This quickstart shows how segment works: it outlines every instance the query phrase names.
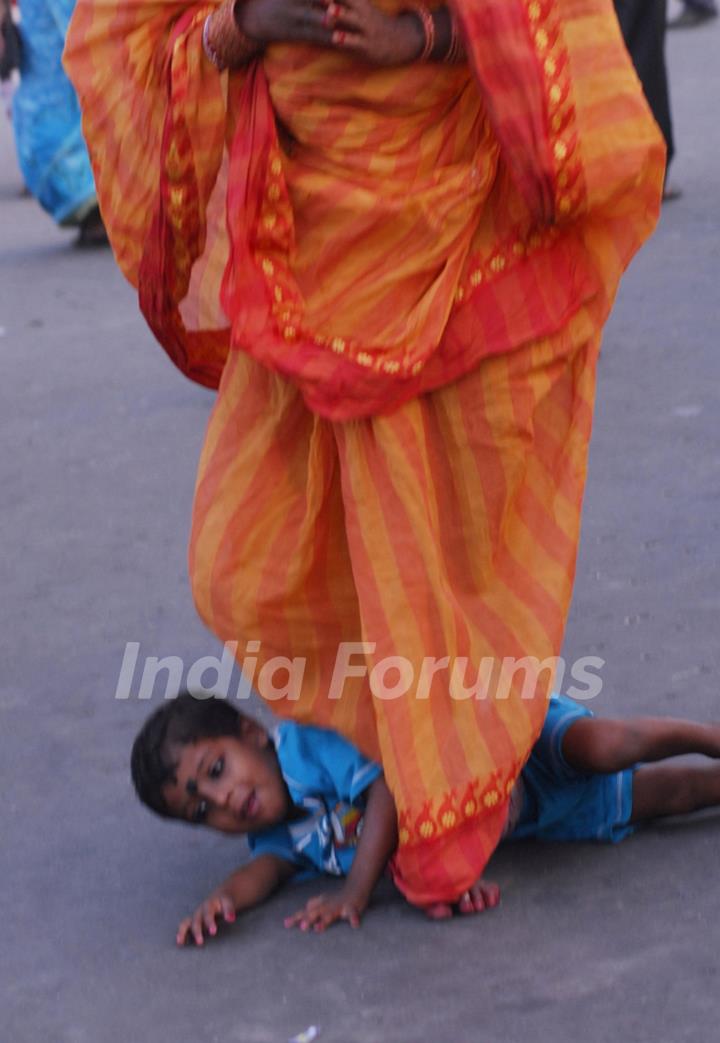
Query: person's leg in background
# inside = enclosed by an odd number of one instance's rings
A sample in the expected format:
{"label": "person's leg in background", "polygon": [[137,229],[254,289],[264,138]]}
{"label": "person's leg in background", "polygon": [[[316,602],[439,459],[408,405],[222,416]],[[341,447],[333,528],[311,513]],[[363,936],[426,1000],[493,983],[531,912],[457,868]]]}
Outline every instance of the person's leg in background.
{"label": "person's leg in background", "polygon": [[682,0],[681,7],[678,13],[670,16],[667,22],[667,27],[672,29],[677,28],[691,28],[705,23],[718,16],[718,8],[716,0]]}
{"label": "person's leg in background", "polygon": [[[665,56],[666,10],[665,0],[615,0],[615,7],[623,36],[653,115],[661,130],[667,146],[667,167],[669,167],[675,153],[675,148],[670,106],[668,78]],[[674,198],[680,193],[666,188],[665,200]]]}

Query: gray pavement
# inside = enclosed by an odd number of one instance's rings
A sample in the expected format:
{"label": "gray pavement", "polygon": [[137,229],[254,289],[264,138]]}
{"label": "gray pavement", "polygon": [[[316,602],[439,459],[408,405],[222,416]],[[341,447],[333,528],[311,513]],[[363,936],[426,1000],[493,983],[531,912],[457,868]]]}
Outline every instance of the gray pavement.
{"label": "gray pavement", "polygon": [[[309,888],[284,893],[202,951],[174,949],[176,921],[245,855],[241,843],[153,821],[131,798],[127,751],[147,704],[113,699],[125,643],[139,640],[142,655],[180,655],[187,664],[218,649],[194,615],[186,574],[186,540],[195,468],[212,397],[176,374],[145,328],[109,253],[81,253],[20,190],[8,126],[0,117],[0,385],[2,533],[0,627],[1,898],[0,1039],[3,1043],[200,1043],[280,1043],[314,1023],[321,1043],[394,1043],[558,1041],[664,1043],[719,1038],[719,816],[653,828],[615,848],[515,846],[498,854],[493,869],[505,895],[501,909],[477,920],[431,925],[386,889],[359,933],[337,928],[322,938],[287,934],[281,921]],[[565,657],[596,654],[607,660],[598,711],[717,717],[720,601],[720,355],[718,342],[720,247],[720,23],[670,38],[670,65],[679,154],[673,175],[686,194],[664,213],[660,230],[628,275],[605,338],[582,546]]]}

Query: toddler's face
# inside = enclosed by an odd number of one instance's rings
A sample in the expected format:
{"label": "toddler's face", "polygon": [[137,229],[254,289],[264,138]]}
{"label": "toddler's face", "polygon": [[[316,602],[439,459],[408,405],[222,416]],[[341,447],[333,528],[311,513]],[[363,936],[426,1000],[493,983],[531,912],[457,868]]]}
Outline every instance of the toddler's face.
{"label": "toddler's face", "polygon": [[176,765],[176,781],[165,785],[164,795],[172,813],[177,817],[228,833],[243,833],[263,829],[287,819],[290,808],[290,798],[279,768],[274,749],[266,732],[252,722],[243,722],[241,735],[206,738],[170,750]]}

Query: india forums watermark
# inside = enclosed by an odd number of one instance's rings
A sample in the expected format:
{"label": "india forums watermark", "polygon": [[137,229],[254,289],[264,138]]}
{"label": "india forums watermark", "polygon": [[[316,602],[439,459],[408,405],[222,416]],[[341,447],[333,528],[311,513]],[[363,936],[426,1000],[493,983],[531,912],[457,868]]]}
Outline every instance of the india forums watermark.
{"label": "india forums watermark", "polygon": [[[603,687],[601,673],[606,661],[593,655],[582,656],[569,663],[561,657],[485,657],[471,663],[465,656],[424,657],[418,664],[399,654],[375,660],[376,642],[342,642],[338,648],[326,698],[340,700],[350,679],[366,678],[373,697],[386,702],[406,697],[425,701],[442,687],[454,700],[485,699],[505,700],[519,691],[521,699],[533,699],[540,681],[580,702],[597,698]],[[225,643],[221,656],[205,655],[187,665],[181,656],[141,656],[140,642],[128,642],[125,647],[115,694],[117,700],[162,698],[170,699],[185,687],[199,698],[215,696],[242,701],[248,699],[255,689],[265,701],[298,700],[301,694],[307,663],[306,658],[275,656],[261,662],[261,642],[249,640],[241,650],[239,641]]]}

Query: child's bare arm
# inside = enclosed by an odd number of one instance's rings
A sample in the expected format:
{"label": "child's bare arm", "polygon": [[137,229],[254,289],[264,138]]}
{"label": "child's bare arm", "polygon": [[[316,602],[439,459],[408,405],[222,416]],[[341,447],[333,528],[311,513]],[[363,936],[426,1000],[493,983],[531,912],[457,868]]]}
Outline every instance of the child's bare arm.
{"label": "child's bare arm", "polygon": [[394,800],[382,775],[370,786],[362,830],[355,858],[345,883],[345,892],[364,910],[377,883],[384,870],[389,858],[397,846],[397,814]]}
{"label": "child's bare arm", "polygon": [[188,917],[182,920],[178,928],[176,941],[181,947],[190,938],[198,945],[204,944],[204,930],[212,937],[217,933],[216,918],[221,917],[228,923],[234,922],[236,913],[259,904],[295,872],[295,868],[290,862],[268,853],[257,858],[231,875]]}
{"label": "child's bare arm", "polygon": [[321,895],[309,900],[304,908],[285,920],[285,927],[298,926],[304,931],[311,927],[320,932],[337,920],[347,920],[353,928],[359,926],[361,917],[369,902],[372,892],[397,844],[397,818],[394,800],[382,775],[370,786],[361,834],[352,866],[342,888],[333,894]]}

